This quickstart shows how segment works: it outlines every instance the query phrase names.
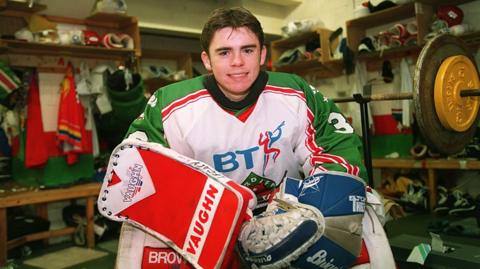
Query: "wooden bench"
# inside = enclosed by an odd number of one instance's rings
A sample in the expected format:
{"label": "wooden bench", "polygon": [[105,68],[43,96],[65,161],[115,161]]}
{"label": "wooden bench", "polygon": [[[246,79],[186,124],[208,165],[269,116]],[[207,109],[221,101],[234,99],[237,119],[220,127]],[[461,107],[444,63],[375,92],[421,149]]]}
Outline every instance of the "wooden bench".
{"label": "wooden bench", "polygon": [[96,198],[99,193],[101,185],[100,183],[88,183],[65,188],[17,192],[8,192],[0,194],[0,266],[6,264],[8,250],[28,242],[60,236],[74,234],[76,227],[68,227],[60,229],[29,234],[10,240],[7,237],[7,208],[12,207],[30,205],[35,205],[37,215],[48,220],[47,204],[52,202],[75,199],[86,199],[86,218],[87,222],[86,229],[86,235],[87,247],[91,248],[95,245],[94,224],[94,207]]}

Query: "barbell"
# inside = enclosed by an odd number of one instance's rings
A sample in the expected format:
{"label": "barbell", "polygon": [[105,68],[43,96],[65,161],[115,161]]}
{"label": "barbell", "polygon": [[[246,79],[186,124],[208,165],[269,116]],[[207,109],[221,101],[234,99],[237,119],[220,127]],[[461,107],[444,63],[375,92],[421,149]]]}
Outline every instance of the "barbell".
{"label": "barbell", "polygon": [[[416,64],[413,82],[413,93],[375,94],[361,97],[364,102],[372,101],[403,100],[413,99],[414,107],[414,116],[418,125],[420,134],[424,139],[426,144],[438,153],[449,155],[461,152],[471,140],[475,134],[480,117],[478,112],[480,105],[480,84],[478,70],[474,58],[469,49],[460,38],[447,34],[443,34],[429,40],[421,50]],[[332,98],[336,103],[358,101],[356,97],[347,97],[343,98]]]}

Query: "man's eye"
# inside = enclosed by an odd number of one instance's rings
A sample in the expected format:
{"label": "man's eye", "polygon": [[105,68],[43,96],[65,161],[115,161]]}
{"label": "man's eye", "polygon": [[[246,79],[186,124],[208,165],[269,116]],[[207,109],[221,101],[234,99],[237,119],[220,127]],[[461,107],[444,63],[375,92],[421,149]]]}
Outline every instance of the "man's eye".
{"label": "man's eye", "polygon": [[221,56],[226,56],[228,53],[228,51],[221,51],[217,54]]}
{"label": "man's eye", "polygon": [[254,52],[254,49],[250,48],[246,48],[245,50],[244,48],[244,52],[248,54],[250,54]]}

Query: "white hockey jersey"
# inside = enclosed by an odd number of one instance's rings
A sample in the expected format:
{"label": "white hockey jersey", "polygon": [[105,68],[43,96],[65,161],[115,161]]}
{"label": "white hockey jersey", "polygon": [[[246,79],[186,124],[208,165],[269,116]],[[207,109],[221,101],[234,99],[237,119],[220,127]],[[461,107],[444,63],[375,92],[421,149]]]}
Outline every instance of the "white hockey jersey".
{"label": "white hockey jersey", "polygon": [[128,134],[140,135],[152,142],[157,142],[173,149],[179,153],[206,163],[237,182],[250,187],[258,194],[276,188],[285,176],[300,178],[313,173],[314,169],[343,171],[366,179],[360,153],[361,142],[351,126],[332,101],[328,99],[298,76],[284,73],[262,72],[252,86],[248,96],[240,102],[233,102],[224,97],[212,75],[203,76],[173,84],[160,89],[151,97],[143,114],[132,123]]}

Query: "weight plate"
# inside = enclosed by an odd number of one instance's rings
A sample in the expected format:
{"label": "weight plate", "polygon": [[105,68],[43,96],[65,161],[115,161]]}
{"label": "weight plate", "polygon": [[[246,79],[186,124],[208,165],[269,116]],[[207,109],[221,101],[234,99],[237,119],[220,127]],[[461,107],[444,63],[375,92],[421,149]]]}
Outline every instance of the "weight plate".
{"label": "weight plate", "polygon": [[[455,131],[444,127],[436,112],[434,97],[435,80],[440,67],[443,61],[449,57],[453,56],[462,55],[468,58],[471,62],[475,62],[473,57],[466,45],[458,38],[447,34],[443,34],[433,38],[426,43],[419,55],[415,70],[413,95],[415,111],[415,118],[419,128],[420,134],[423,138],[425,143],[433,150],[444,155],[450,155],[460,152],[470,141],[474,135],[480,118],[478,113],[469,128],[461,132]],[[475,72],[478,78],[478,70],[475,66]]]}
{"label": "weight plate", "polygon": [[440,121],[445,128],[459,132],[463,132],[469,129],[476,120],[479,107],[479,97],[461,97],[460,92],[465,89],[478,89],[480,85],[475,66],[468,58],[462,55],[457,55],[448,57],[441,63],[436,76],[434,88],[434,100],[436,113]]}

